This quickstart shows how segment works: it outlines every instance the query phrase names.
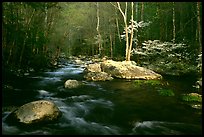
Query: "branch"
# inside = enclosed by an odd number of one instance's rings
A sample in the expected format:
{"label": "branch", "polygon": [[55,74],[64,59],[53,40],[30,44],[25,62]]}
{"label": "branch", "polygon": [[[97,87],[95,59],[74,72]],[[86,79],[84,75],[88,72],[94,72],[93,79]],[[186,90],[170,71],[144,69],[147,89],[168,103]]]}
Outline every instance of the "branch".
{"label": "branch", "polygon": [[115,7],[115,8],[120,9],[118,7],[111,2],[109,3]]}

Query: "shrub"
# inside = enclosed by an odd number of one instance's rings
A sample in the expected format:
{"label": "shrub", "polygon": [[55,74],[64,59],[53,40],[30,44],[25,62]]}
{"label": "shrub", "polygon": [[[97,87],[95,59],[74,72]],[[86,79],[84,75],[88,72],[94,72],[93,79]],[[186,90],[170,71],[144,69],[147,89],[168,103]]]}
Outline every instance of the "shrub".
{"label": "shrub", "polygon": [[191,94],[186,94],[182,95],[181,99],[184,101],[191,102],[202,102],[202,95],[200,95],[196,93],[189,93]]}

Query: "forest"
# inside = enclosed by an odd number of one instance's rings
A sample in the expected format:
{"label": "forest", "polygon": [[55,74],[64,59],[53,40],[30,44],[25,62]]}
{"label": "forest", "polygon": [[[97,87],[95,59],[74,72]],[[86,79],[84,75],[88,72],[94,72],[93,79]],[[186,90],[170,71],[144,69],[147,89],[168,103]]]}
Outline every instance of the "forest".
{"label": "forest", "polygon": [[[2,91],[3,99],[2,114],[2,126],[3,134],[85,134],[92,135],[105,134],[130,134],[143,135],[154,134],[158,135],[193,134],[202,134],[202,35],[202,2],[2,2]],[[42,113],[34,113],[33,109],[43,108],[43,104],[49,114],[53,108],[54,114],[48,117],[48,121],[53,118],[56,123],[37,125],[39,119],[31,120]],[[14,125],[13,117],[18,116],[17,122],[25,120],[26,128]],[[30,128],[26,122],[27,116],[35,125]],[[29,101],[33,105],[31,109],[26,106]]]}
{"label": "forest", "polygon": [[[102,57],[106,56],[115,60],[134,60],[140,65],[150,67],[156,70],[160,68],[170,71],[173,69],[179,69],[178,73],[201,72],[202,65],[201,61],[202,55],[202,7],[201,3],[197,2],[137,2],[133,3],[129,2],[122,2],[118,3],[114,2],[65,2],[3,2],[2,39],[2,52],[3,66],[8,66],[12,68],[23,68],[32,67],[36,69],[42,68],[50,65],[50,63],[56,60],[61,56],[76,56],[80,55],[91,56],[98,55]],[[126,51],[128,46],[132,46],[128,50],[131,55],[127,58]],[[127,29],[127,37],[126,34],[126,27]]]}

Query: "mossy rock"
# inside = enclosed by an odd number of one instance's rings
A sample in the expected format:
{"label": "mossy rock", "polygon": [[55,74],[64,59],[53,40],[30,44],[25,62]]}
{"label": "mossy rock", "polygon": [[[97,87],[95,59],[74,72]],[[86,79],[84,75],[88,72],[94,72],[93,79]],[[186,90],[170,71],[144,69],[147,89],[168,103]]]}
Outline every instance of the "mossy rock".
{"label": "mossy rock", "polygon": [[174,92],[172,90],[168,89],[162,89],[158,91],[159,95],[164,96],[175,96]]}
{"label": "mossy rock", "polygon": [[197,93],[190,93],[188,94],[183,94],[181,98],[183,101],[192,102],[202,102],[202,95],[201,95]]}

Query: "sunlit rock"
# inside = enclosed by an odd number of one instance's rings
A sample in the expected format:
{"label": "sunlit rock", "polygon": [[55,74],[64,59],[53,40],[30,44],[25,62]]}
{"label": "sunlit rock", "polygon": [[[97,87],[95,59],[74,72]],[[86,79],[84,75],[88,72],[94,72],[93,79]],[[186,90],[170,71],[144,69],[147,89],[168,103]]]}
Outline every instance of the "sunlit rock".
{"label": "sunlit rock", "polygon": [[108,60],[101,63],[101,67],[102,71],[103,71],[109,74],[113,77],[127,79],[147,79],[145,80],[152,79],[161,79],[162,77],[161,75],[156,73],[153,71],[149,69],[147,69],[143,67],[136,66],[136,63],[133,61],[124,61],[120,62],[118,61]]}
{"label": "sunlit rock", "polygon": [[67,80],[64,85],[65,88],[78,88],[76,87],[80,86],[80,82],[76,80]]}
{"label": "sunlit rock", "polygon": [[79,64],[83,64],[83,61],[79,59],[77,59],[73,61],[75,62],[73,63]]}
{"label": "sunlit rock", "polygon": [[87,72],[101,72],[101,65],[98,63],[93,63],[95,64],[91,64],[87,65],[87,66],[85,70]]}
{"label": "sunlit rock", "polygon": [[25,104],[13,111],[7,118],[9,122],[14,123],[19,123],[28,125],[33,124],[44,122],[52,122],[56,120],[60,117],[62,113],[61,112],[58,108],[53,102],[45,100],[38,100],[40,101],[36,101]]}
{"label": "sunlit rock", "polygon": [[105,72],[90,72],[86,74],[85,73],[84,77],[86,80],[93,81],[101,81],[112,80],[113,79],[110,74],[109,74]]}

